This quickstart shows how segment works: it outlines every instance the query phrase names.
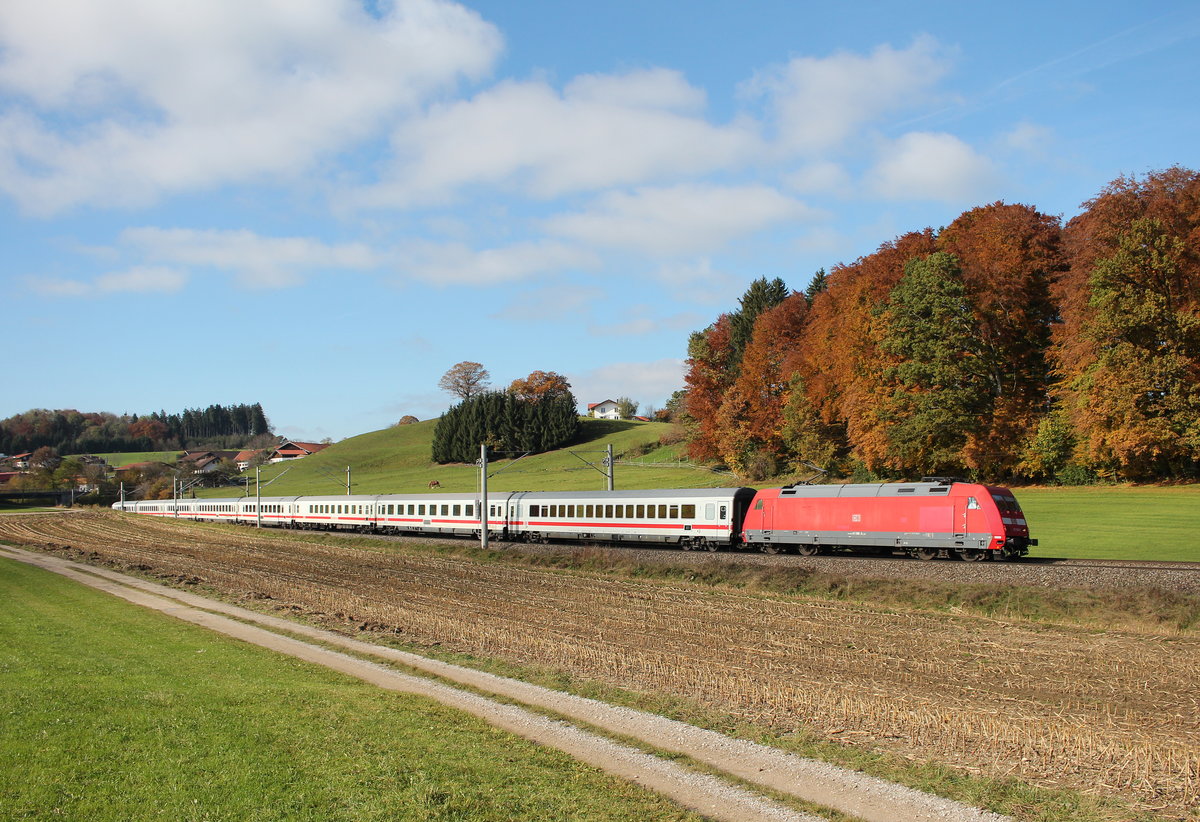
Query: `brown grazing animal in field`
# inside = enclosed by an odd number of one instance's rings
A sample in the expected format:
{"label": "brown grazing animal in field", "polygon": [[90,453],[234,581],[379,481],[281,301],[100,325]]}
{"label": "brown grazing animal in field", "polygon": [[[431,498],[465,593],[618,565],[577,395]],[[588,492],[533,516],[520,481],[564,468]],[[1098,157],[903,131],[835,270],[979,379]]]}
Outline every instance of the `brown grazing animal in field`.
{"label": "brown grazing animal in field", "polygon": [[431,480],[428,485],[428,489],[440,488],[440,482],[437,480]]}

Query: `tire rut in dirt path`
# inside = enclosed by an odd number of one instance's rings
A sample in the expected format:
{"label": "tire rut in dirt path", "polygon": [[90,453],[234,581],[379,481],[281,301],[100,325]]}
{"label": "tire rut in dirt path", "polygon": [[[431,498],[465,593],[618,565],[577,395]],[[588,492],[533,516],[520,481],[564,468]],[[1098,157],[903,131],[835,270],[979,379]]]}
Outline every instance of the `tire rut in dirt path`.
{"label": "tire rut in dirt path", "polygon": [[352,675],[381,687],[425,695],[536,742],[556,747],[587,763],[640,784],[710,818],[740,822],[755,820],[818,820],[707,775],[696,772],[562,722],[421,677],[399,673],[381,666],[272,632],[284,631],[392,661],[480,690],[543,709],[664,750],[681,753],[733,777],[873,822],[1013,822],[1005,817],[871,777],[650,714],[614,706],[356,640],[98,568],[12,548],[0,547],[0,555],[44,568],[146,607],[150,607],[192,623]]}

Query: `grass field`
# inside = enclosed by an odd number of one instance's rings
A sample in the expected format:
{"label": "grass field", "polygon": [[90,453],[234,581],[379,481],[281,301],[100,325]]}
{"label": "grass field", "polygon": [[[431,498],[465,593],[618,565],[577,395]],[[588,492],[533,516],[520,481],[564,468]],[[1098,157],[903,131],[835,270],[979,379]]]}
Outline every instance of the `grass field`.
{"label": "grass field", "polygon": [[512,820],[676,820],[697,818],[627,783],[601,775],[558,752],[536,746],[421,698],[386,693],[353,679],[219,637],[16,562],[0,561],[0,689],[5,695],[0,726],[0,818],[7,820],[56,818],[98,820]]}
{"label": "grass field", "polygon": [[1025,488],[1016,491],[1030,524],[1031,532],[1040,541],[1031,556],[1077,558],[1200,561],[1200,485],[1170,487],[1142,487],[1108,486]]}
{"label": "grass field", "polygon": [[173,465],[177,460],[181,452],[176,451],[103,453],[93,455],[103,459],[114,468],[126,465],[144,462],[160,462]]}

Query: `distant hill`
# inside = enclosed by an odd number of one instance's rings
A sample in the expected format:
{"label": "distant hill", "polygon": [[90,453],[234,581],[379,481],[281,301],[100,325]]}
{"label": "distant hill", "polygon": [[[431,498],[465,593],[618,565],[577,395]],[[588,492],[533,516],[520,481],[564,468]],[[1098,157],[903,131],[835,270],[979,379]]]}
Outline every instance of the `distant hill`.
{"label": "distant hill", "polygon": [[[604,490],[605,475],[583,463],[585,458],[602,468],[605,448],[610,443],[617,458],[616,487],[623,489],[654,488],[716,487],[741,484],[734,477],[683,464],[677,467],[651,467],[647,464],[677,463],[682,457],[682,443],[659,446],[660,438],[672,436],[675,427],[667,423],[582,419],[581,440],[570,447],[514,461],[491,462],[489,490]],[[262,471],[263,493],[273,496],[345,494],[346,467],[350,465],[354,494],[413,493],[426,492],[431,480],[438,480],[442,491],[469,492],[479,488],[479,468],[474,465],[436,465],[430,460],[434,420],[382,430],[348,438],[302,460],[265,467]],[[228,496],[231,488],[202,491],[203,496]],[[644,466],[620,464],[622,459]]]}

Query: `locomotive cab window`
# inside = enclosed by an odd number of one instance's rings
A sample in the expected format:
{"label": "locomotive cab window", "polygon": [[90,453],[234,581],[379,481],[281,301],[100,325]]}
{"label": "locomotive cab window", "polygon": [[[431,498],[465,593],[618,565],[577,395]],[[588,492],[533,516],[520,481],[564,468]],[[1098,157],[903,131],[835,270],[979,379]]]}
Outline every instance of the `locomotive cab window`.
{"label": "locomotive cab window", "polygon": [[978,501],[975,497],[972,496],[968,498],[967,508],[970,510],[980,510],[980,505]]}

